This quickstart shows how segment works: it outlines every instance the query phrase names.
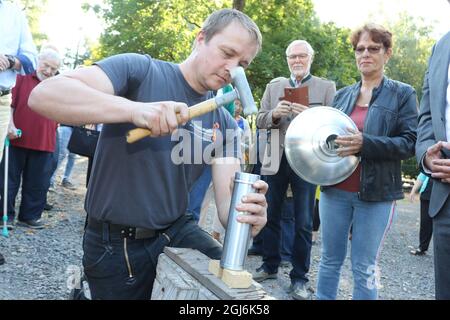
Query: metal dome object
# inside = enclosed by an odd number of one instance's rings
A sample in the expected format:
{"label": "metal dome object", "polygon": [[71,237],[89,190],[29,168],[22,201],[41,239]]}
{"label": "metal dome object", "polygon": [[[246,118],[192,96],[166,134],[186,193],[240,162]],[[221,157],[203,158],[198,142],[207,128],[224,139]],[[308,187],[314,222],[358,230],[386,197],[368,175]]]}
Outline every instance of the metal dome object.
{"label": "metal dome object", "polygon": [[338,156],[336,150],[340,146],[333,141],[339,136],[349,134],[349,128],[358,130],[353,120],[344,113],[335,108],[323,106],[308,109],[299,114],[291,123],[286,133],[285,142],[285,151],[287,159],[291,167],[298,176],[307,181],[313,184],[324,186],[336,184],[343,181],[351,175],[357,167],[360,160],[359,157],[353,156],[342,157]]}

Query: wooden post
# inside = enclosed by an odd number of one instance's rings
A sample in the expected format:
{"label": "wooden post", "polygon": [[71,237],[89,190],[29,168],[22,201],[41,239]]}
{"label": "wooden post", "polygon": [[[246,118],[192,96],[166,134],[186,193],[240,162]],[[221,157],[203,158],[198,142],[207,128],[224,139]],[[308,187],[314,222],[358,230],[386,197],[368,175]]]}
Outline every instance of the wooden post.
{"label": "wooden post", "polygon": [[251,300],[274,299],[267,294],[259,283],[252,281],[251,287],[244,289],[233,289],[228,287],[221,279],[217,277],[208,270],[210,259],[205,255],[194,249],[176,248],[172,248],[166,247],[163,254],[159,255],[157,270],[157,275],[153,286],[152,299],[157,300],[176,300],[180,299],[191,300],[215,300],[219,299],[228,300]]}

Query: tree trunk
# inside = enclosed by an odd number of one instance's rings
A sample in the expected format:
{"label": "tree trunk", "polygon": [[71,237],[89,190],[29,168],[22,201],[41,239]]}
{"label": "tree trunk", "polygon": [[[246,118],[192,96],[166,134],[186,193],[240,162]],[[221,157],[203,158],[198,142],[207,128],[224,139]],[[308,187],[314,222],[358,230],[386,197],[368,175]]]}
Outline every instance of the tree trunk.
{"label": "tree trunk", "polygon": [[233,9],[240,10],[238,11],[243,11],[243,10],[245,6],[245,0],[233,0]]}

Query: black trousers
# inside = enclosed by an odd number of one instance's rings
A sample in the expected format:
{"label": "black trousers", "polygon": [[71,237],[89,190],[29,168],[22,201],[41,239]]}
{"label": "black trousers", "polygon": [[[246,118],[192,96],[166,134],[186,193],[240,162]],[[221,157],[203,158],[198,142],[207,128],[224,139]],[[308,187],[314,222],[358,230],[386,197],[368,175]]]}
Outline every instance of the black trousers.
{"label": "black trousers", "polygon": [[420,199],[420,222],[419,243],[420,241],[419,247],[421,251],[427,251],[432,237],[433,229],[433,225],[432,218],[428,215],[430,201],[427,199]]}
{"label": "black trousers", "polygon": [[92,299],[109,300],[149,300],[151,297],[158,259],[165,246],[196,249],[213,259],[221,259],[222,248],[218,242],[212,239],[210,235],[201,229],[191,217],[178,231],[169,244],[163,234],[152,238],[136,240],[127,239],[126,244],[120,233],[110,232],[106,224],[102,230],[94,229],[88,224],[84,234],[83,247],[84,252],[83,261],[84,272],[88,281]]}
{"label": "black trousers", "polygon": [[313,231],[317,233],[320,227],[320,223],[319,206],[319,200],[317,199],[315,199],[314,209],[313,220]]}
{"label": "black trousers", "polygon": [[[8,216],[15,217],[15,200],[22,181],[22,198],[18,216],[18,219],[22,221],[35,220],[40,218],[44,208],[50,183],[50,179],[53,171],[52,169],[53,153],[49,152],[39,151],[19,147],[9,146],[9,153],[8,178]],[[4,158],[0,167],[0,177],[1,185],[0,190],[2,197],[0,205],[3,209],[3,194]]]}
{"label": "black trousers", "polygon": [[449,270],[450,262],[450,198],[448,198],[442,209],[433,219],[433,231],[434,229],[433,238],[434,254],[435,276],[435,291],[436,299],[441,300],[450,300],[450,274]]}

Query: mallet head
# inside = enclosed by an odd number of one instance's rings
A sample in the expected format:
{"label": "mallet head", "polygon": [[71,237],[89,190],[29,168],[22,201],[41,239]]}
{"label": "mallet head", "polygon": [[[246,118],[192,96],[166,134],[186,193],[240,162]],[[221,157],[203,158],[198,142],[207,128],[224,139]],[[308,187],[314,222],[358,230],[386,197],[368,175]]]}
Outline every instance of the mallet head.
{"label": "mallet head", "polygon": [[250,89],[243,67],[237,67],[233,69],[232,68],[231,72],[232,81],[237,92],[243,108],[244,114],[245,116],[252,114],[257,113],[257,108]]}

